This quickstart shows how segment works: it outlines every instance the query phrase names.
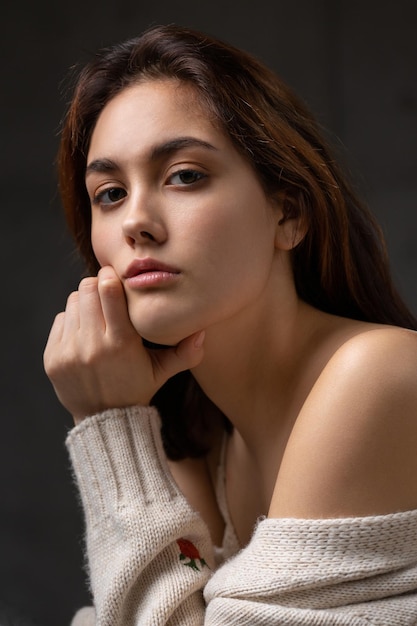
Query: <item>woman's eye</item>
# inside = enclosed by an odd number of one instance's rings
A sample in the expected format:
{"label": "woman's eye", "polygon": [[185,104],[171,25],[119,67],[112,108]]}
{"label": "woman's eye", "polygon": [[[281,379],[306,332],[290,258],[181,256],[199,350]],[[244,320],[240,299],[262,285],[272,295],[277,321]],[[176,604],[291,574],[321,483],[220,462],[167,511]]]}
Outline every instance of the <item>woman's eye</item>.
{"label": "woman's eye", "polygon": [[172,185],[190,185],[199,181],[206,177],[203,173],[195,170],[189,169],[184,169],[172,174],[169,178],[169,183]]}
{"label": "woman's eye", "polygon": [[123,199],[127,195],[125,190],[122,188],[108,188],[96,194],[93,200],[93,204],[107,205],[111,205],[118,202]]}

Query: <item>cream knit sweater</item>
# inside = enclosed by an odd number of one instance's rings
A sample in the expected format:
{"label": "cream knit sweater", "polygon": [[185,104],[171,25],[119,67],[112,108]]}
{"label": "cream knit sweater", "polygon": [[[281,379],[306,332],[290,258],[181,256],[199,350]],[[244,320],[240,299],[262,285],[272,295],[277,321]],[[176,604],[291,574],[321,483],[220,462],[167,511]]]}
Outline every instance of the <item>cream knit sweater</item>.
{"label": "cream knit sweater", "polygon": [[417,510],[372,517],[320,520],[266,519],[259,521],[249,545],[214,571],[214,554],[207,527],[197,513],[192,510],[172,479],[166,463],[159,433],[159,416],[154,408],[110,410],[89,418],[71,431],[67,441],[85,512],[87,553],[94,608],[81,609],[74,618],[71,626],[243,626],[366,626],[417,626]]}

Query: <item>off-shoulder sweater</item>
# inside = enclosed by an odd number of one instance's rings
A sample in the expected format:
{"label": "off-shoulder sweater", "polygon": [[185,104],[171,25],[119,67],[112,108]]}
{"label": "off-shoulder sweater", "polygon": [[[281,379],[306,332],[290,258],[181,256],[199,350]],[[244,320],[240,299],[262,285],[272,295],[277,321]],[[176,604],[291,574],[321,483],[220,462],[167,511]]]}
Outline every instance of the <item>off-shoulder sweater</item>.
{"label": "off-shoulder sweater", "polygon": [[376,516],[328,519],[259,519],[249,544],[234,555],[226,554],[233,542],[233,532],[227,519],[225,543],[226,560],[218,567],[208,529],[200,515],[191,508],[170,474],[161,442],[159,416],[153,407],[133,407],[126,409],[109,410],[88,418],[70,432],[67,442],[85,514],[87,559],[94,608],[81,609],[73,619],[72,626],[275,626],[406,626],[417,625],[417,510]]}

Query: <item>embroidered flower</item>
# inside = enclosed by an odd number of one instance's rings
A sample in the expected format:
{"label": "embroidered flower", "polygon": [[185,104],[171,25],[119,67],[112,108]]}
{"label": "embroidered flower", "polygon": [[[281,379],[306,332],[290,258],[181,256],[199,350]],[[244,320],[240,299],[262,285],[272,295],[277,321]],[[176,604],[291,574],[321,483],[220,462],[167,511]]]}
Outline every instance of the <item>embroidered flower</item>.
{"label": "embroidered flower", "polygon": [[177,543],[180,549],[180,560],[185,562],[183,564],[190,567],[196,571],[200,571],[200,568],[197,562],[199,562],[201,567],[207,566],[207,564],[203,558],[201,557],[199,552],[195,545],[190,541],[183,538],[177,539]]}

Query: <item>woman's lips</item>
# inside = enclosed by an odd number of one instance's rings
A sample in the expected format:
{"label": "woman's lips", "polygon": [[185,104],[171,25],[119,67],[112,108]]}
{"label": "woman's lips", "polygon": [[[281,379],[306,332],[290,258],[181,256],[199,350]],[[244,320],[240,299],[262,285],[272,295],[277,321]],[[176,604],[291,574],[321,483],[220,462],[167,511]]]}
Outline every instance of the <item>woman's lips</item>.
{"label": "woman's lips", "polygon": [[135,259],[128,267],[124,275],[125,282],[128,287],[134,289],[161,286],[172,282],[178,280],[180,274],[179,270],[154,259],[148,258],[143,259]]}

